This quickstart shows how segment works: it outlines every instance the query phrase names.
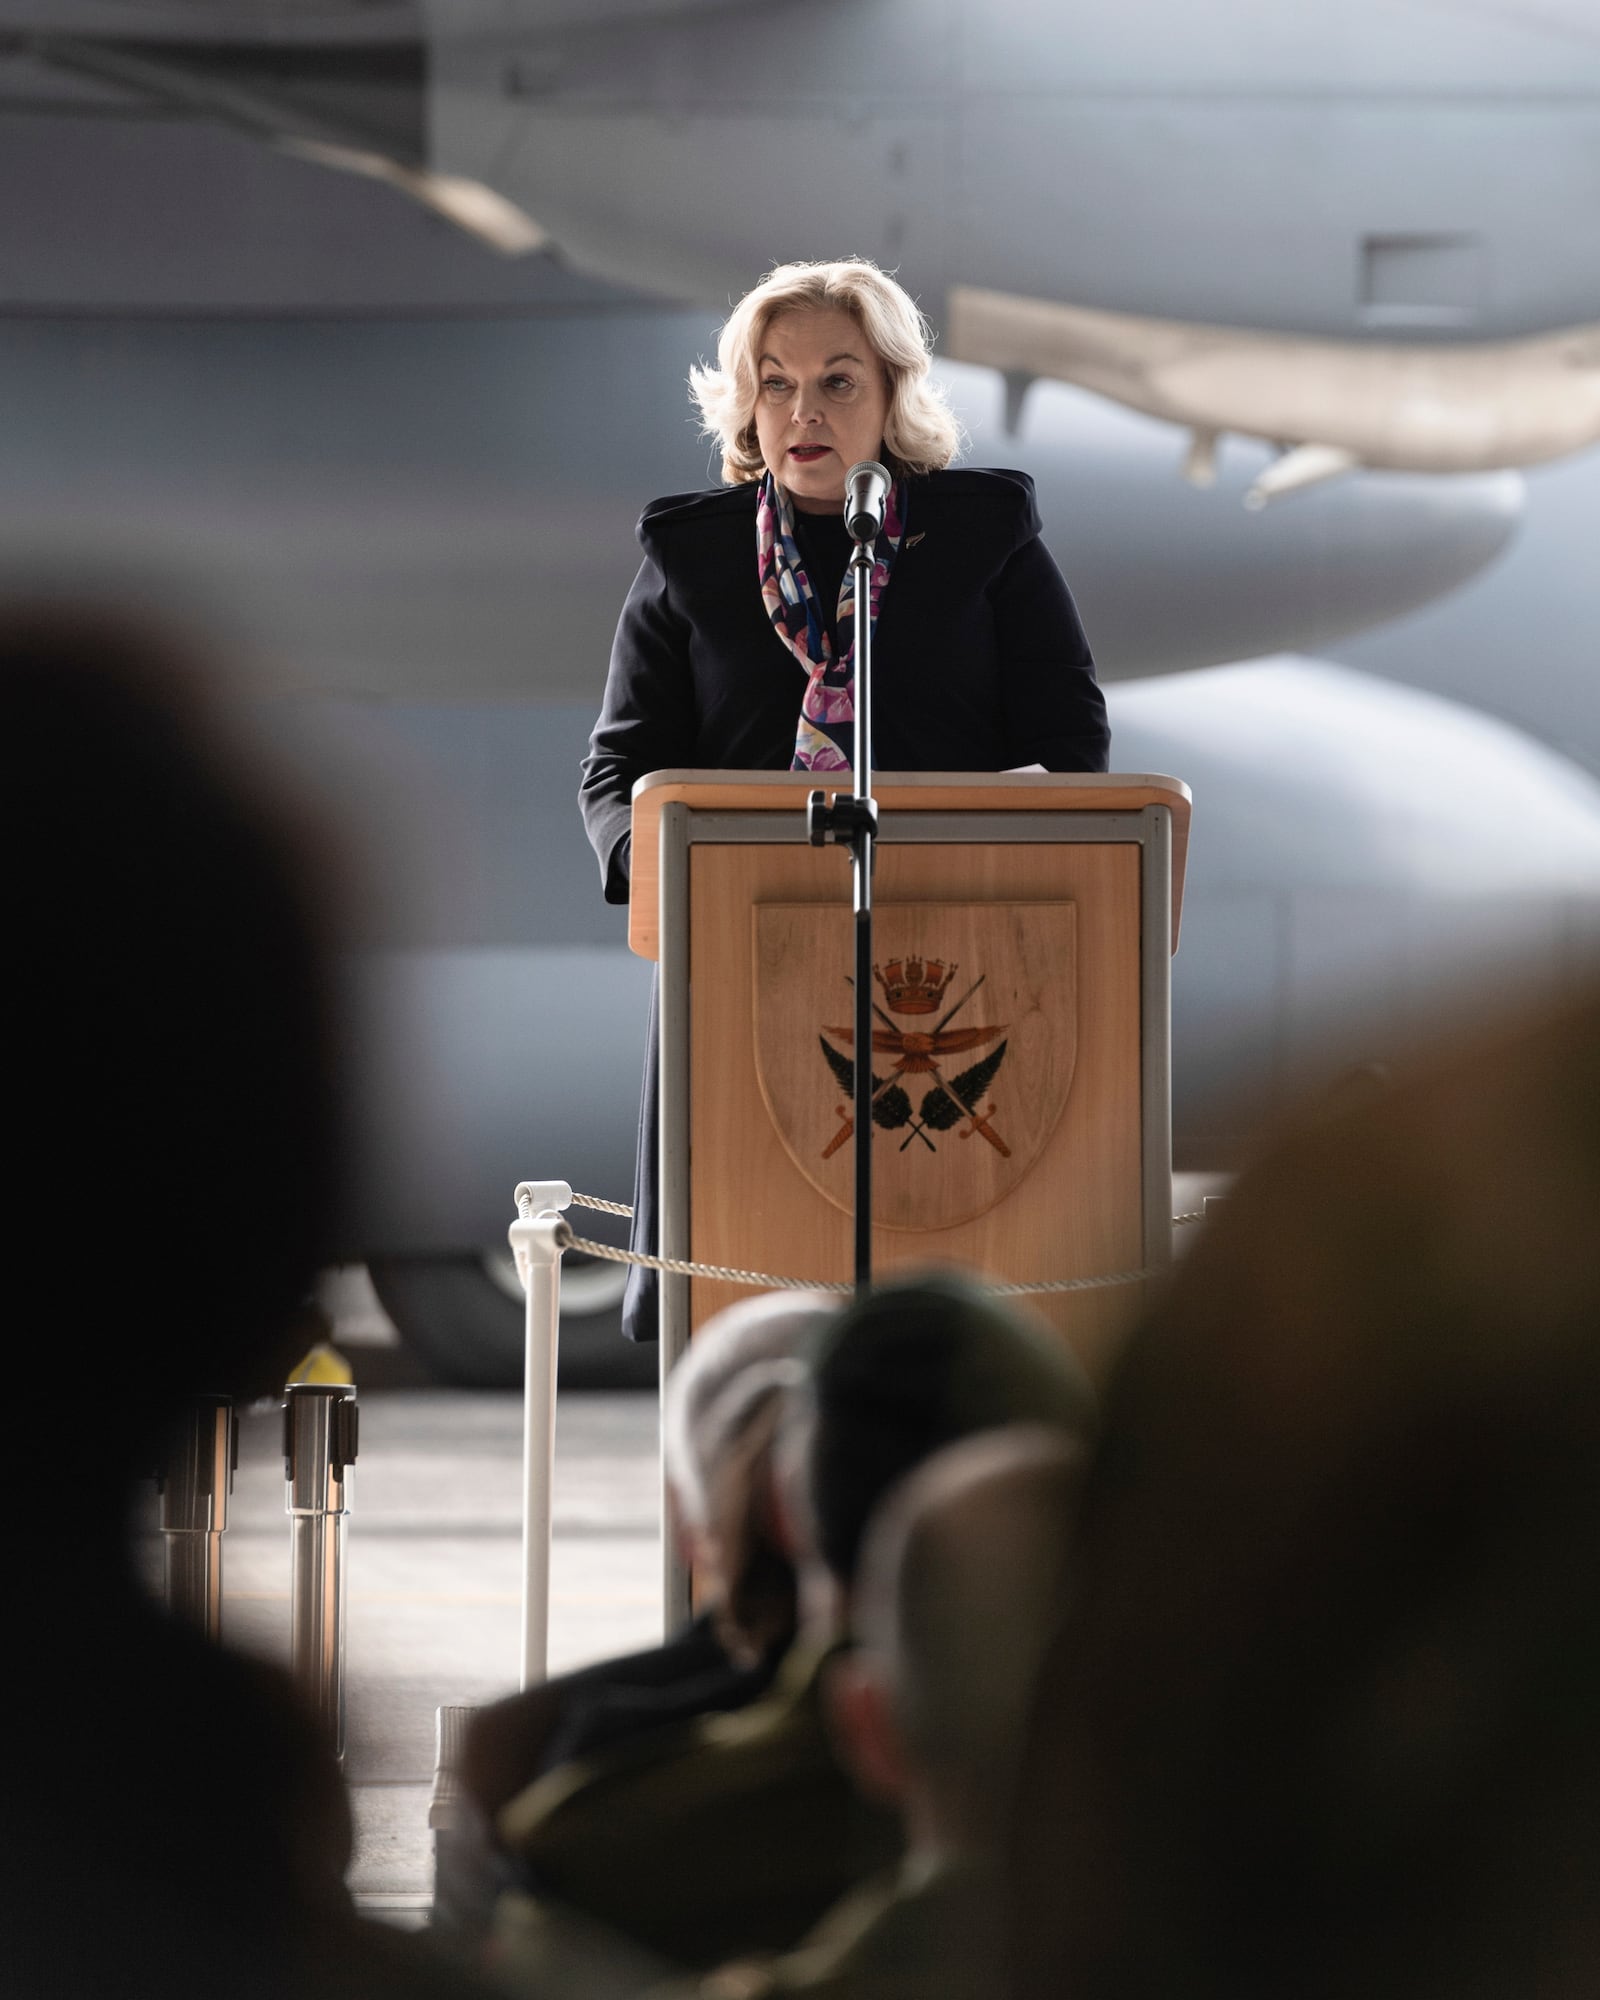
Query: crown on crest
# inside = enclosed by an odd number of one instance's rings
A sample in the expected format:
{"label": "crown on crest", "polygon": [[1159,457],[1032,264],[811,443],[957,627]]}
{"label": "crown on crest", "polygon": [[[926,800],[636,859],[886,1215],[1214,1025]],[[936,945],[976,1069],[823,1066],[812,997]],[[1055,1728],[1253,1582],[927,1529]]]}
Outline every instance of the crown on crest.
{"label": "crown on crest", "polygon": [[874,975],[884,992],[889,1008],[896,1013],[917,1015],[935,1012],[949,983],[958,968],[954,962],[947,967],[942,961],[912,956],[902,959],[891,959],[884,968],[874,967]]}

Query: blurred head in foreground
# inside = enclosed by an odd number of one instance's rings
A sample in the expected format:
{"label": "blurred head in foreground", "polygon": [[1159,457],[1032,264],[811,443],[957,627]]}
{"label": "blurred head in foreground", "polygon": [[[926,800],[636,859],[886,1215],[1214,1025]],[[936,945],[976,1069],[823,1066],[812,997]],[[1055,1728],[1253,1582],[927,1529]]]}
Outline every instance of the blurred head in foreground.
{"label": "blurred head in foreground", "polygon": [[1019,1423],[1041,1423],[1072,1437],[1085,1437],[1094,1424],[1094,1397],[1084,1374],[1059,1336],[954,1274],[941,1274],[883,1284],[839,1312],[825,1330],[814,1357],[809,1394],[799,1402],[799,1458],[804,1478],[789,1481],[792,1511],[802,1515],[799,1538],[833,1589],[832,1619],[846,1621],[867,1524],[880,1501],[899,1480],[939,1449],[975,1433]]}
{"label": "blurred head in foreground", "polygon": [[1379,1101],[1310,1121],[1239,1184],[1120,1368],[1085,1493],[1070,1615],[1041,1686],[1012,1857],[1019,1888],[1018,1996],[1162,1994],[1168,2000],[1242,2000],[1291,1993],[1426,2000],[1518,1992],[1573,1996],[1600,1983],[1600,1003],[1592,1002],[1444,1061]]}
{"label": "blurred head in foreground", "polygon": [[856,1648],[836,1664],[830,1699],[849,1761],[863,1785],[901,1809],[912,1855],[934,1865],[983,1858],[995,1852],[1010,1808],[1016,1765],[1040,1660],[1062,1612],[1082,1448],[1062,1433],[1034,1425],[988,1431],[939,1451],[902,1482],[875,1516],[864,1548],[855,1597]]}
{"label": "blurred head in foreground", "polygon": [[[286,1329],[328,1248],[336,1172],[330,1029],[318,926],[290,819],[230,743],[204,697],[204,664],[168,633],[110,616],[38,607],[0,612],[0,821],[7,853],[4,929],[12,961],[9,1059],[10,1217],[24,1308],[14,1322],[38,1372],[79,1382],[68,1446],[74,1495],[104,1521],[105,1494],[148,1460],[152,1431],[175,1401],[202,1389],[246,1394],[281,1385],[295,1339]],[[61,1458],[60,1420],[40,1426],[39,1449]]]}
{"label": "blurred head in foreground", "polygon": [[12,970],[7,1104],[14,1313],[8,1464],[39,1507],[50,1557],[27,1578],[29,1616],[55,1641],[9,1759],[0,1841],[7,1896],[0,1946],[8,1990],[140,1999],[213,1990],[249,2000],[359,1993],[429,1996],[443,1989],[419,1959],[354,1923],[343,1879],[352,1852],[348,1801],[322,1731],[294,1700],[286,1677],[163,1616],[138,1591],[124,1527],[131,1476],[152,1466],[167,1417],[197,1391],[249,1394],[279,1388],[303,1338],[291,1321],[330,1245],[336,1183],[334,1095],[322,941],[297,828],[230,741],[206,697],[207,663],[183,643],[145,624],[51,608],[0,612],[0,823],[8,853],[4,914]]}
{"label": "blurred head in foreground", "polygon": [[697,1567],[723,1645],[733,1658],[752,1660],[793,1637],[796,1608],[795,1571],[775,1517],[773,1454],[786,1396],[805,1376],[801,1357],[836,1310],[825,1295],[781,1291],[738,1302],[706,1322],[667,1379],[663,1402],[664,1463],[680,1545]]}

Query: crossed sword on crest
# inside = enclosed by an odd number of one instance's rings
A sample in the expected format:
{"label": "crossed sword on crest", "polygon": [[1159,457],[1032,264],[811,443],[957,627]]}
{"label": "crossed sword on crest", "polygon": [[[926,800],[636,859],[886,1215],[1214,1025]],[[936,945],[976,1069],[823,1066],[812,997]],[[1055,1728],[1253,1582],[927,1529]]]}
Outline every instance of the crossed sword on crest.
{"label": "crossed sword on crest", "polygon": [[[988,1122],[994,1106],[981,1113],[975,1104],[968,1107],[951,1088],[939,1068],[938,1057],[967,1052],[1004,1033],[1003,1026],[948,1030],[948,1025],[986,981],[982,973],[930,1031],[902,1030],[874,1002],[871,1010],[883,1026],[872,1034],[872,1052],[895,1055],[898,1059],[887,1075],[874,1083],[873,1102],[903,1076],[931,1074],[953,1103],[961,1106],[970,1121],[958,1136],[964,1140],[976,1131],[1004,1156],[1009,1157],[1011,1149]],[[840,1107],[841,1125],[821,1155],[827,1159],[853,1135],[853,1116]],[[854,1027],[828,1026],[823,1031],[853,1047]],[[926,1139],[919,1121],[905,1142],[918,1135]]]}

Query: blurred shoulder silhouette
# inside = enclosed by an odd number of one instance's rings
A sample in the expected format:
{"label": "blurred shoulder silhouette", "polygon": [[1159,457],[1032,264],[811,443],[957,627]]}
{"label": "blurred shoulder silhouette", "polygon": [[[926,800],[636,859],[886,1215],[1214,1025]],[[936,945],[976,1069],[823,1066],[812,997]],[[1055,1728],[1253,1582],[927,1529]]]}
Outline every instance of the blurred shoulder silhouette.
{"label": "blurred shoulder silhouette", "polygon": [[1512,1992],[1574,1997],[1600,1984],[1600,1725],[1600,997],[1592,995],[1435,1060],[1376,1101],[1309,1116],[1241,1179],[1127,1354],[1109,1392],[1104,1437],[1087,1484],[1071,1605],[1037,1704],[1013,1845],[1016,1995],[1241,2000],[1294,1993],[1430,2000]]}

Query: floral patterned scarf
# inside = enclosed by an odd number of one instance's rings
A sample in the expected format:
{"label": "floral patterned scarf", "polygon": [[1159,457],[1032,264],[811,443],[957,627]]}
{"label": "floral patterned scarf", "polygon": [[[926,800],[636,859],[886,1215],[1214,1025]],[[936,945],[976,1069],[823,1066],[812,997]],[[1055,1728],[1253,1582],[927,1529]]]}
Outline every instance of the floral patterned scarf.
{"label": "floral patterned scarf", "polygon": [[[762,479],[756,507],[758,572],[762,597],[775,631],[807,673],[791,769],[827,771],[849,769],[853,747],[854,705],[854,576],[848,564],[841,585],[836,623],[851,635],[841,656],[836,659],[829,626],[808,579],[795,536],[790,499],[769,471]],[[869,615],[875,629],[880,603],[903,538],[906,500],[905,481],[895,481],[886,505],[884,528],[876,543],[870,581]]]}

